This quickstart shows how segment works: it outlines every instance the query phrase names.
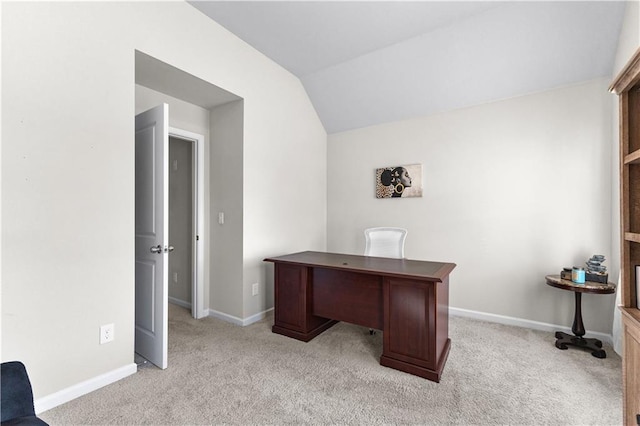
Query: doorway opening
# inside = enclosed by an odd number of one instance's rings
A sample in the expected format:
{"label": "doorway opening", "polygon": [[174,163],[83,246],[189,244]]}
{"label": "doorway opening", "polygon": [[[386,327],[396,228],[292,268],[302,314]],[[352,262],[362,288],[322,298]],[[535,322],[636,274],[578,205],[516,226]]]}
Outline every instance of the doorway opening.
{"label": "doorway opening", "polygon": [[[205,233],[209,212],[204,203],[205,179],[205,165],[210,168],[211,158],[205,158],[204,136],[169,127],[169,113],[167,109],[164,119],[155,122],[167,123],[162,125],[163,145],[155,150],[168,156],[169,135],[191,142],[194,167],[192,171],[196,182],[192,190],[187,190],[194,201],[192,225],[196,228],[187,244],[191,246],[193,266],[175,275],[169,271],[169,259],[178,248],[169,238],[169,226],[161,238],[139,244],[136,239],[135,314],[135,352],[161,368],[166,368],[168,332],[168,313],[169,291],[175,281],[188,280],[191,274],[191,306],[192,316],[197,319],[207,316],[210,311],[204,309],[206,292],[204,270],[209,268],[210,262],[217,260],[217,255],[205,256],[205,246],[208,253],[212,248],[210,235]],[[135,67],[136,117],[159,104],[173,105],[200,131],[206,134],[214,109],[225,104],[242,100],[239,96],[135,49]],[[154,198],[147,196],[147,191],[138,191],[139,183],[153,183],[150,177],[142,174],[138,183],[138,162],[150,163],[148,154],[138,156],[137,145],[138,130],[136,125],[136,238],[138,237],[138,197],[142,196],[141,205],[148,208],[149,212],[141,211],[151,217],[151,211],[163,210],[163,217],[154,222],[156,229],[169,223],[169,211],[168,180],[173,166],[168,159],[154,166],[156,171],[165,170],[159,174],[157,187],[167,191],[160,210],[150,205]],[[158,364],[143,353],[140,343],[148,336],[157,338],[156,351],[162,354]],[[139,279],[154,275],[158,278],[154,286]],[[183,298],[189,306],[186,296],[172,298],[174,303]],[[192,109],[193,106],[208,110],[203,115],[201,111]],[[140,234],[152,234],[148,227]],[[162,268],[151,268],[157,264],[162,264]],[[138,254],[148,257],[139,259]],[[241,249],[237,258],[242,258]]]}
{"label": "doorway opening", "polygon": [[169,257],[168,276],[169,284],[168,292],[169,302],[191,310],[192,317],[198,319],[204,317],[204,300],[203,269],[204,259],[200,235],[203,235],[204,209],[204,198],[203,187],[204,175],[203,154],[204,136],[180,129],[169,127],[169,240],[175,248]]}
{"label": "doorway opening", "polygon": [[200,237],[204,225],[203,154],[204,136],[168,126],[168,104],[162,104],[136,116],[136,240],[135,317],[135,361],[139,366],[147,364],[147,360],[161,369],[167,368],[168,332],[168,306],[169,302],[189,308],[193,317],[197,319],[204,316],[203,249]]}

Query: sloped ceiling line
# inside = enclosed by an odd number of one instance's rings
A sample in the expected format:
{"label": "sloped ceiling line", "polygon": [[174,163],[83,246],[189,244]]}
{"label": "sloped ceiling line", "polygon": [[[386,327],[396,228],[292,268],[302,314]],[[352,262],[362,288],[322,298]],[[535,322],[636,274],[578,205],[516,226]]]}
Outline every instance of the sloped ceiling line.
{"label": "sloped ceiling line", "polygon": [[192,5],[300,78],[328,134],[483,103],[611,75],[616,46],[621,27],[625,3],[614,1],[498,2],[448,2],[444,1],[408,2],[340,2],[253,1],[245,2],[194,1]]}

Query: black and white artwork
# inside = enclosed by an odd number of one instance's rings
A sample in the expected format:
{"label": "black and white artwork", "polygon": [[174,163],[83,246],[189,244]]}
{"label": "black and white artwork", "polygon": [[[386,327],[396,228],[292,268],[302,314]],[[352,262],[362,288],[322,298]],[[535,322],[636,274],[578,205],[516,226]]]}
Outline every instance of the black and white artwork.
{"label": "black and white artwork", "polygon": [[422,164],[412,164],[409,165],[386,167],[376,169],[376,198],[399,198],[422,197]]}

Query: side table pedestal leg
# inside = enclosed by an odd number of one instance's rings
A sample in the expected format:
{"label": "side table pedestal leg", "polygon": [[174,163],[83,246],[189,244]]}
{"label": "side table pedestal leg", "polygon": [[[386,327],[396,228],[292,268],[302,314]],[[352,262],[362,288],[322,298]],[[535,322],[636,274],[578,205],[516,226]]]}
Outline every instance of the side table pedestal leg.
{"label": "side table pedestal leg", "polygon": [[602,348],[602,343],[600,340],[592,338],[583,338],[585,332],[581,312],[581,292],[575,292],[575,311],[574,320],[572,328],[573,336],[563,332],[556,332],[555,335],[556,339],[555,346],[559,349],[564,350],[568,349],[568,345],[574,346],[592,351],[592,356],[599,358],[606,358],[606,353]]}

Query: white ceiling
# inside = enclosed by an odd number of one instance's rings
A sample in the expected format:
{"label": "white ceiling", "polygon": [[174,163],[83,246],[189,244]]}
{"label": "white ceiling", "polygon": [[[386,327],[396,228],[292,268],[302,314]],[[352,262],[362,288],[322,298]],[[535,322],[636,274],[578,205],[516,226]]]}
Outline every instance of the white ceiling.
{"label": "white ceiling", "polygon": [[611,75],[624,9],[624,1],[537,1],[533,2],[429,1],[192,1],[192,5],[300,78],[328,133],[332,133],[484,103]]}

